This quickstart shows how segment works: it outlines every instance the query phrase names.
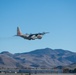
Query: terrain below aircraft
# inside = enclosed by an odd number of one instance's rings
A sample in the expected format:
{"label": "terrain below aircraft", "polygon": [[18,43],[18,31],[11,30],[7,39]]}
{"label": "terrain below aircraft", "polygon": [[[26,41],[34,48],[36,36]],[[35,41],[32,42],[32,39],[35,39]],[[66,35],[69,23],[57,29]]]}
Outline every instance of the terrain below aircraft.
{"label": "terrain below aircraft", "polygon": [[17,35],[15,35],[23,38],[29,40],[41,39],[43,35],[49,33],[49,32],[38,33],[32,34],[22,34],[19,27],[17,27]]}

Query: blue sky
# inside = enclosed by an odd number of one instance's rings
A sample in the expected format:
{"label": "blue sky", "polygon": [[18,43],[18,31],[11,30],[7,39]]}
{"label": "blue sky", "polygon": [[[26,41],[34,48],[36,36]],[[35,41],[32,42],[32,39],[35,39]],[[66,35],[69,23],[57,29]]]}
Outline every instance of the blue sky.
{"label": "blue sky", "polygon": [[[8,51],[12,53],[17,53],[28,52],[36,49],[40,49],[48,47],[54,49],[62,49],[69,50],[75,52],[76,52],[76,0],[0,0],[0,52],[4,51]],[[16,34],[17,25],[18,26],[21,28],[22,33],[35,33],[42,32],[46,31],[51,33],[49,34],[44,35],[42,39],[40,40],[35,40],[31,41],[25,40],[22,38],[18,37],[14,37],[12,36]]]}

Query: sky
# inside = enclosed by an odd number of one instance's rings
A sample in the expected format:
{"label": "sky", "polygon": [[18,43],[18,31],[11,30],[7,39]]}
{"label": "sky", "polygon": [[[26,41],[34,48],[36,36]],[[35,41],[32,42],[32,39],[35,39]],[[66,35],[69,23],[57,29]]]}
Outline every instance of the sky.
{"label": "sky", "polygon": [[[68,50],[74,52],[76,52],[76,0],[0,0],[0,52],[4,51],[8,51],[12,53],[20,53],[32,51],[36,49],[50,48],[53,49],[61,49]],[[31,41],[23,39],[24,38],[14,36],[17,32],[17,26],[19,26],[23,34],[29,33],[29,34],[33,33],[46,32],[51,32],[48,34],[44,35],[42,39],[41,40],[35,39],[37,40],[31,40]]]}

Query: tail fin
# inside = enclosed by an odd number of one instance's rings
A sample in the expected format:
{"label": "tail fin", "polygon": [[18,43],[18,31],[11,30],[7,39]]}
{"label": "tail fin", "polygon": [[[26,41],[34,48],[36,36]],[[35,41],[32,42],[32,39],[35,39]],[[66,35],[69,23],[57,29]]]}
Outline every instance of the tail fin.
{"label": "tail fin", "polygon": [[19,27],[17,27],[17,36],[22,35],[22,34]]}

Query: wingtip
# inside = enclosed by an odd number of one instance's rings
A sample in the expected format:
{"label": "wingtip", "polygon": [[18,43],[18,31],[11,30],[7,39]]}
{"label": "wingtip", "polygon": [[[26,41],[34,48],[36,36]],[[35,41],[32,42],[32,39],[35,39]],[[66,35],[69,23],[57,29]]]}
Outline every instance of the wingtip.
{"label": "wingtip", "polygon": [[51,32],[45,32],[45,34],[49,33]]}

